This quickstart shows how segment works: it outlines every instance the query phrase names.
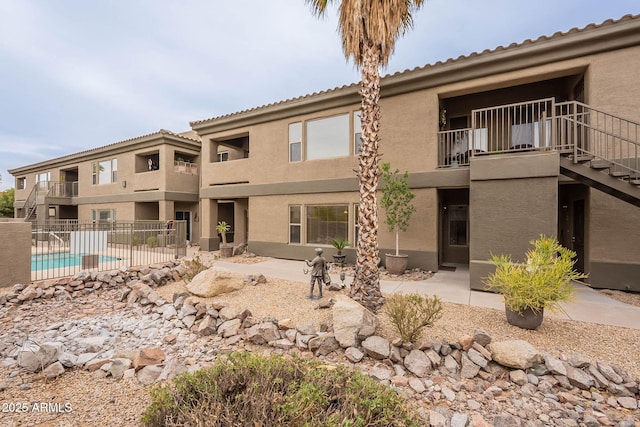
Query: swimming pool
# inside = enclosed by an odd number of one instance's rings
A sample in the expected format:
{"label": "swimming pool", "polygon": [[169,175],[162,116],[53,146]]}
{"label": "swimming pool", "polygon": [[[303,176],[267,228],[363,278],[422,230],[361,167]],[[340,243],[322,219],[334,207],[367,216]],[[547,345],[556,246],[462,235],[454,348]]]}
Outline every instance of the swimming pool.
{"label": "swimming pool", "polygon": [[[31,260],[31,271],[37,271],[79,266],[82,264],[82,258],[84,254],[71,254],[68,252],[60,252],[56,253],[51,253],[32,255]],[[107,256],[98,256],[98,263],[115,261],[119,260],[119,258]]]}

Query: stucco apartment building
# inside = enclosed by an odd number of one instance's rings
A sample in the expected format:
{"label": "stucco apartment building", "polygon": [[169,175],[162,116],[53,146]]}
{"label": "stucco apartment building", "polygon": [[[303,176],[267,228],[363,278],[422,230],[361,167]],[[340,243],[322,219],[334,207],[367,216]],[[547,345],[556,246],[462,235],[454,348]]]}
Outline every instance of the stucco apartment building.
{"label": "stucco apartment building", "polygon": [[[541,234],[557,235],[562,244],[578,252],[577,268],[588,273],[593,286],[640,290],[640,88],[637,71],[640,67],[640,16],[628,16],[611,21],[397,73],[382,78],[381,100],[382,124],[380,149],[382,161],[409,173],[417,210],[406,233],[400,236],[401,251],[410,255],[410,266],[432,270],[461,264],[469,266],[472,288],[482,288],[482,279],[490,270],[490,253],[510,253],[521,260],[531,241]],[[255,254],[294,259],[310,258],[315,246],[323,246],[330,257],[332,239],[341,237],[353,242],[357,239],[358,190],[355,172],[360,136],[358,83],[209,119],[190,123],[196,137],[162,134],[126,141],[128,161],[118,158],[118,182],[104,186],[91,184],[91,164],[114,158],[107,147],[9,171],[16,176],[16,211],[28,209],[29,186],[20,187],[20,179],[39,180],[36,175],[52,165],[51,181],[59,180],[77,155],[83,159],[70,176],[81,183],[76,201],[79,217],[89,218],[101,206],[117,207],[117,218],[145,216],[163,220],[182,210],[199,216],[199,240],[203,250],[216,250],[220,241],[214,226],[222,219],[232,226],[231,239],[236,243],[246,242]],[[174,167],[174,150],[189,155],[198,166],[199,188],[193,192],[174,188],[173,180],[164,178],[163,184],[150,185],[143,167],[148,155],[157,152],[149,138],[156,141],[163,171]],[[392,250],[395,241],[384,225],[381,211],[380,226],[381,255]],[[347,248],[348,260],[354,261],[353,248]]]}
{"label": "stucco apartment building", "polygon": [[200,230],[198,216],[199,198],[198,194],[199,184],[200,140],[194,131],[178,134],[165,130],[26,166],[8,171],[15,177],[15,217],[33,221],[69,219],[100,222],[146,220],[166,221],[178,219],[187,221],[187,239],[199,240]]}
{"label": "stucco apartment building", "polygon": [[[638,170],[640,106],[640,18],[628,16],[621,19],[434,64],[383,77],[381,93],[382,128],[380,149],[382,160],[409,172],[417,209],[408,232],[401,234],[401,250],[410,255],[410,266],[436,270],[445,264],[469,264],[472,288],[480,288],[489,268],[490,253],[510,253],[521,260],[531,241],[541,234],[557,235],[562,243],[578,253],[577,268],[590,273],[590,282],[597,286],[640,289],[640,196]],[[313,246],[329,246],[334,237],[356,241],[358,196],[355,174],[360,129],[358,83],[210,119],[190,123],[202,140],[200,201],[203,249],[217,249],[218,240],[213,226],[222,218],[233,224],[237,240],[246,241],[254,253],[294,259],[310,258]],[[385,230],[382,215],[380,236],[381,254],[393,250],[393,235]]]}

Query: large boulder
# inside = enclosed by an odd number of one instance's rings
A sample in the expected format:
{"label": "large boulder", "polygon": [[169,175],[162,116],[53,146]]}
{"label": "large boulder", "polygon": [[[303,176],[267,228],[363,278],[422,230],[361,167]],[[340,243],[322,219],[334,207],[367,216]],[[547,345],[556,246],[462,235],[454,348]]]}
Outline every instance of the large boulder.
{"label": "large boulder", "polygon": [[542,361],[542,356],[539,351],[526,341],[522,340],[507,340],[509,341],[492,342],[486,347],[491,353],[493,360],[497,363],[504,366],[517,369],[527,369]]}
{"label": "large boulder", "polygon": [[346,296],[342,295],[335,295],[336,301],[332,308],[334,334],[336,339],[342,348],[357,347],[359,343],[359,339],[373,335],[378,324],[378,321],[375,315],[357,302]]}
{"label": "large boulder", "polygon": [[193,294],[202,297],[208,298],[238,290],[242,288],[244,284],[242,279],[232,277],[229,272],[215,270],[210,268],[197,274],[187,286],[187,290]]}
{"label": "large boulder", "polygon": [[45,343],[40,345],[36,343],[29,343],[24,345],[18,354],[17,361],[19,366],[30,372],[37,372],[45,368],[57,360],[58,356],[60,353],[60,348],[50,343]]}

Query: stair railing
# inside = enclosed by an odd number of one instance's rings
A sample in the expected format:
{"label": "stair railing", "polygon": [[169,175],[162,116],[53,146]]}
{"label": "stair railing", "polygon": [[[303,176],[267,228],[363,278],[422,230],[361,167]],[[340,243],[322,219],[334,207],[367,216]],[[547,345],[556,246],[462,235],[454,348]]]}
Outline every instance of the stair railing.
{"label": "stair railing", "polygon": [[564,152],[573,151],[573,161],[577,163],[586,157],[592,157],[594,161],[602,161],[610,163],[609,172],[612,176],[622,177],[628,176],[637,179],[640,175],[640,123],[613,115],[576,101],[556,103],[556,142],[556,147]]}

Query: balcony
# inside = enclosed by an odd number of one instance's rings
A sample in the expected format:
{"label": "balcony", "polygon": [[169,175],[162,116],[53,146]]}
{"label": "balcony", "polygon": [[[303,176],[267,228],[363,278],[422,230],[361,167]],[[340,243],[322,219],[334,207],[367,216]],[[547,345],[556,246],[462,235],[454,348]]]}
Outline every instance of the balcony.
{"label": "balcony", "polygon": [[553,98],[479,109],[471,111],[471,127],[438,132],[438,168],[468,166],[472,157],[479,155],[532,151],[551,148],[555,147],[554,132],[554,115],[555,103]]}
{"label": "balcony", "polygon": [[175,160],[174,163],[174,172],[182,174],[198,175],[198,165],[195,163],[181,161]]}

